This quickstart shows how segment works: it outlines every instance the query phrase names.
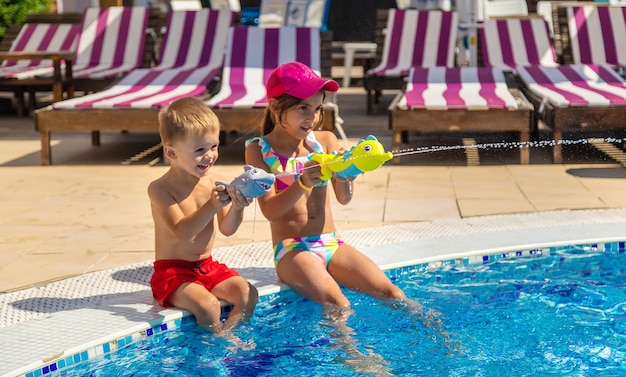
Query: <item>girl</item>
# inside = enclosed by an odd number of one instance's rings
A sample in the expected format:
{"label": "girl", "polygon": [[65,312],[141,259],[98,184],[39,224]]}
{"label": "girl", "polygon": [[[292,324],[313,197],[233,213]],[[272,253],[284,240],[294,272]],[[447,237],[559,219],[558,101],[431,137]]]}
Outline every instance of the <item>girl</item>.
{"label": "girl", "polygon": [[266,170],[277,175],[275,184],[269,192],[258,200],[261,211],[271,224],[276,271],[280,279],[302,295],[321,304],[328,309],[346,309],[351,304],[341,291],[340,285],[385,300],[406,300],[403,291],[394,285],[372,260],[345,242],[337,235],[330,206],[330,196],[333,192],[338,202],[345,205],[351,201],[353,193],[353,181],[335,176],[329,181],[321,181],[320,176],[320,166],[309,158],[314,152],[329,153],[339,150],[338,140],[332,132],[315,130],[323,121],[323,106],[325,91],[336,92],[339,86],[335,81],[322,79],[307,66],[296,61],[282,65],[273,71],[267,83],[268,106],[265,112],[261,136],[248,140],[246,144],[246,163]]}

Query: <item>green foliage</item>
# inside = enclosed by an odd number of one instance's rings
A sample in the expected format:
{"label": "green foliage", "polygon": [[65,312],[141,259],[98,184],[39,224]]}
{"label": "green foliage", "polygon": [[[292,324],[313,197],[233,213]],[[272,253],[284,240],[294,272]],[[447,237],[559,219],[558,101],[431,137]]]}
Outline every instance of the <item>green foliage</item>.
{"label": "green foliage", "polygon": [[48,13],[50,10],[50,6],[53,0],[0,0],[0,40],[4,35],[8,26],[20,24],[24,22],[28,14],[35,13]]}

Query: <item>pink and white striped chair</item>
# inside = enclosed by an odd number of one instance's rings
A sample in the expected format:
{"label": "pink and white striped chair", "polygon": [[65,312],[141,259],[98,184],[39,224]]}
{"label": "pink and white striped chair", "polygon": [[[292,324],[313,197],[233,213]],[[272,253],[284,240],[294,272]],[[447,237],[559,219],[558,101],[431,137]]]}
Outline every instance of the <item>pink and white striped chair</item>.
{"label": "pink and white striped chair", "polygon": [[380,63],[375,67],[367,71],[364,76],[364,86],[367,93],[367,108],[368,114],[372,113],[382,91],[388,89],[401,89],[404,85],[404,80],[412,67],[454,67],[455,51],[459,18],[457,12],[450,12],[434,10],[429,11],[409,9],[402,10],[394,9],[389,9]]}
{"label": "pink and white striped chair", "polygon": [[[109,130],[154,130],[158,128],[157,114],[160,108],[181,97],[202,95],[207,92],[207,88],[222,69],[228,32],[234,21],[234,13],[225,10],[219,11],[207,9],[196,11],[170,11],[163,43],[161,56],[158,64],[152,68],[135,69],[113,85],[105,90],[81,97],[59,102],[36,112],[36,122],[41,134],[42,146],[42,164],[47,165],[51,164],[50,132],[55,131],[86,130],[90,131]],[[97,145],[100,141],[94,138],[93,143]]]}
{"label": "pink and white striped chair", "polygon": [[[246,131],[258,129],[262,113],[267,106],[267,102],[265,84],[271,73],[280,64],[292,61],[298,61],[308,65],[321,76],[328,76],[331,72],[322,72],[321,43],[321,35],[318,28],[289,27],[273,28],[235,27],[230,30],[228,43],[220,91],[206,102],[220,118],[223,130]],[[332,130],[336,128],[344,137],[340,122],[336,122],[338,108],[329,102],[325,108],[325,129]]]}
{"label": "pink and white striped chair", "polygon": [[141,66],[143,58],[147,27],[150,14],[150,8],[141,6],[115,7],[89,8],[84,11],[77,48],[77,53],[73,65],[73,79],[102,79],[117,78]]}
{"label": "pink and white striped chair", "polygon": [[568,6],[567,10],[568,28],[574,64],[603,64],[626,69],[626,51],[623,44],[626,39],[626,6]]}
{"label": "pink and white striped chair", "polygon": [[518,66],[532,66],[536,65],[549,66],[558,66],[548,23],[545,19],[537,17],[529,18],[513,18],[491,19],[484,21],[478,32],[482,48],[483,65],[487,67],[496,67],[506,71],[514,72]]}
{"label": "pink and white striped chair", "polygon": [[[21,27],[18,35],[11,45],[9,52],[61,52],[66,51],[70,52],[75,50],[77,38],[80,29],[79,25],[75,24],[39,23],[26,23]],[[0,78],[5,79],[20,79],[31,78],[38,75],[52,73],[53,68],[51,60],[5,60],[0,65]]]}
{"label": "pink and white striped chair", "polygon": [[[475,67],[438,67],[422,68],[418,67],[411,69],[405,90],[397,96],[389,107],[390,113],[389,121],[393,136],[393,149],[398,151],[408,131],[427,132],[518,132],[522,143],[529,141],[532,106],[519,91],[509,88],[502,71],[497,68]],[[529,163],[529,149],[523,146],[520,150],[520,163],[525,164]],[[399,163],[399,157],[395,157],[393,163]]]}
{"label": "pink and white striped chair", "polygon": [[[35,93],[39,90],[55,92],[55,99],[60,100],[63,96],[63,79],[62,74],[65,70],[65,61],[56,61],[58,72],[54,75],[54,64],[51,59],[33,60],[29,54],[50,53],[71,53],[75,50],[77,38],[80,28],[77,23],[28,22],[20,27],[18,34],[11,44],[8,55],[19,56],[18,59],[6,59],[0,65],[0,90],[13,92],[16,98],[17,112],[19,116],[23,115],[27,110],[26,102],[24,96],[25,91],[29,93],[29,108],[33,110],[36,106],[36,98]],[[39,79],[39,75],[48,75],[47,79]]]}
{"label": "pink and white striped chair", "polygon": [[[485,33],[479,34],[486,56],[485,63],[514,71],[522,81],[524,92],[535,108],[536,117],[552,129],[554,142],[553,159],[555,163],[562,163],[562,138],[564,129],[587,129],[596,128],[625,129],[623,120],[626,115],[626,81],[621,77],[607,64],[588,64],[558,65],[553,57],[552,45],[547,46],[540,41],[549,40],[549,30],[545,20],[540,18],[528,19],[494,19],[485,21]],[[493,58],[510,55],[509,61]],[[513,54],[509,54],[511,46],[519,46]],[[523,30],[523,32],[511,32],[511,30]],[[541,50],[535,47],[542,45]],[[526,49],[518,48],[525,45]]]}

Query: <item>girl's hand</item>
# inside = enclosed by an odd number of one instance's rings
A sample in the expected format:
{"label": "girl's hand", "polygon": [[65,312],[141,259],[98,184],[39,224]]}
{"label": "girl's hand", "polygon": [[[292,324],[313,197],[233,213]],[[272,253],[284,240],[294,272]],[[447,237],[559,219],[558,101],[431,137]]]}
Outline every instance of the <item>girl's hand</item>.
{"label": "girl's hand", "polygon": [[317,185],[323,181],[320,179],[321,173],[321,166],[315,161],[308,161],[305,165],[302,173],[301,174],[301,179],[303,184],[309,187],[313,187]]}
{"label": "girl's hand", "polygon": [[333,173],[332,178],[338,182],[345,183],[352,183],[356,177],[348,177],[344,178],[340,176],[337,173]]}

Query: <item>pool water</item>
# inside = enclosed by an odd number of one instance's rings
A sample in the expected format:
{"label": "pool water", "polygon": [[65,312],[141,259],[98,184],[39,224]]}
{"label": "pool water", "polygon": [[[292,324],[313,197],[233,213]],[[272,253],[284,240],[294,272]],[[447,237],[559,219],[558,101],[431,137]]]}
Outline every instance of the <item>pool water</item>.
{"label": "pool water", "polygon": [[79,364],[50,376],[305,376],[385,376],[613,376],[626,374],[626,257],[623,251],[601,252],[575,247],[546,250],[531,257],[503,258],[480,264],[451,264],[440,268],[418,267],[393,279],[409,296],[419,302],[432,313],[425,314],[405,306],[397,307],[374,300],[363,294],[347,293],[354,311],[344,320],[331,321],[322,314],[320,306],[289,291],[260,302],[252,320],[237,327],[233,333],[237,340],[215,336],[200,329],[190,320],[178,329],[161,333],[95,360]]}

